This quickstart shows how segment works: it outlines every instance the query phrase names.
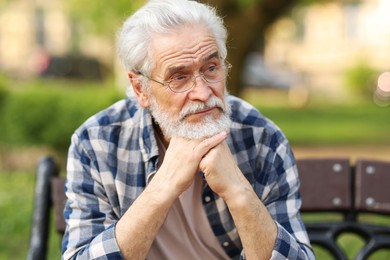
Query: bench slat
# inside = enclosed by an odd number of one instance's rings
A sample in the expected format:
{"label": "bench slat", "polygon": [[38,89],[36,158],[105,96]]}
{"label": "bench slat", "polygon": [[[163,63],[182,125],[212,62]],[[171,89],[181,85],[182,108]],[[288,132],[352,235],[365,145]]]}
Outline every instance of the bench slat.
{"label": "bench slat", "polygon": [[356,163],[356,177],[355,196],[356,210],[366,212],[377,213],[390,214],[390,162],[366,160],[358,160]]}
{"label": "bench slat", "polygon": [[302,200],[302,211],[339,211],[351,209],[350,182],[350,174],[351,170],[349,160],[345,159],[302,159],[296,161],[301,182],[301,188],[300,188]]}

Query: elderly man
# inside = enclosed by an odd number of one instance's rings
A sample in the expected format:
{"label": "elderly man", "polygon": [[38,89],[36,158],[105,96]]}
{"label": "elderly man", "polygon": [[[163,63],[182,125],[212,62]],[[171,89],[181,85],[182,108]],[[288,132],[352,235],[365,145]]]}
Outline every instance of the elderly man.
{"label": "elderly man", "polygon": [[69,152],[66,192],[68,199],[64,214],[67,224],[63,242],[63,259],[94,259],[309,259],[314,257],[300,214],[299,180],[294,158],[286,138],[277,127],[250,105],[239,99],[228,95],[225,86],[229,65],[226,61],[226,31],[222,21],[212,8],[194,1],[182,0],[155,0],[149,2],[127,19],[119,33],[118,52],[128,72],[133,95],[92,117],[75,132]]}

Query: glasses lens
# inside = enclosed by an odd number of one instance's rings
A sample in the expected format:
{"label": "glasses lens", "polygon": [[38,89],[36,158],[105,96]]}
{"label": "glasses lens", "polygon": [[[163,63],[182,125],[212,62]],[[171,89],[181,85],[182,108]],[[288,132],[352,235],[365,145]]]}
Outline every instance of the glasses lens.
{"label": "glasses lens", "polygon": [[185,75],[181,75],[177,76],[170,80],[169,84],[168,84],[170,89],[174,92],[183,92],[189,88],[188,85],[192,85],[190,83],[192,76],[193,75],[187,74],[183,74]]}
{"label": "glasses lens", "polygon": [[[168,85],[169,87],[172,91],[177,93],[184,92],[190,89],[194,86],[196,76],[195,76],[191,74],[184,74],[186,75],[181,75],[174,78],[170,81]],[[220,65],[218,66],[211,66],[206,69],[208,70],[206,70],[199,75],[203,80],[209,83],[216,83],[224,80],[225,74],[225,66]]]}
{"label": "glasses lens", "polygon": [[220,65],[218,66],[214,66],[210,67],[203,73],[203,77],[206,81],[210,83],[214,83],[219,82],[223,80],[225,75],[224,67]]}

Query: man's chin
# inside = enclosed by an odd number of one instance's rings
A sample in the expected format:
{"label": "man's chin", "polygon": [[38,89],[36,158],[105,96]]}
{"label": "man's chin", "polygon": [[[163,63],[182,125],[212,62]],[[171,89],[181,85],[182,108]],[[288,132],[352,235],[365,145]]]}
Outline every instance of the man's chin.
{"label": "man's chin", "polygon": [[182,138],[193,139],[204,139],[215,135],[223,131],[225,131],[229,130],[230,126],[230,121],[221,122],[221,121],[217,123],[215,121],[211,123],[202,122],[196,123],[187,123],[182,125],[175,130],[176,131],[171,132],[171,136],[184,137]]}
{"label": "man's chin", "polygon": [[206,133],[196,133],[192,132],[190,133],[189,131],[189,133],[182,135],[177,135],[177,137],[180,137],[193,140],[198,139],[205,139],[210,137],[214,135],[209,133],[205,134]]}

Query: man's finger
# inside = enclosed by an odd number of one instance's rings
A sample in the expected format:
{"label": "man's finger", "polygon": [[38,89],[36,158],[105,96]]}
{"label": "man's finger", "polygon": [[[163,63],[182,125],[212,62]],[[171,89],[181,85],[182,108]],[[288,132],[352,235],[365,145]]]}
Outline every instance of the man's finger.
{"label": "man's finger", "polygon": [[202,157],[211,149],[216,146],[224,140],[225,140],[228,134],[227,131],[224,131],[204,140],[197,145],[194,149],[195,151],[199,151],[201,153],[201,157]]}

